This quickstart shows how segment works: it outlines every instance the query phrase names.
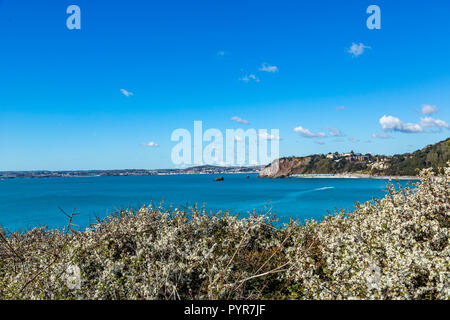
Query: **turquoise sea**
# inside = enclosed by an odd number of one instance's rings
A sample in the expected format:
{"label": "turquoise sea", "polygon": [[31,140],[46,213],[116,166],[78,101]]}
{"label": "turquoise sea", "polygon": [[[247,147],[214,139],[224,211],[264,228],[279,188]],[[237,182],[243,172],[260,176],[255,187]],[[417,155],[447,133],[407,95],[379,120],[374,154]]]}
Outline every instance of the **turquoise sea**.
{"label": "turquoise sea", "polygon": [[302,221],[306,219],[321,219],[328,211],[333,212],[335,207],[339,208],[352,209],[356,202],[363,202],[384,196],[387,180],[364,179],[335,179],[331,178],[309,179],[269,179],[257,178],[257,174],[251,174],[249,179],[245,173],[224,175],[225,180],[221,182],[212,182],[217,175],[132,176],[71,178],[16,179],[0,180],[0,225],[12,231],[25,230],[33,227],[45,225],[51,228],[59,228],[66,225],[67,219],[60,211],[59,206],[68,213],[75,209],[81,214],[73,220],[80,229],[95,221],[95,216],[104,217],[109,213],[122,208],[137,207],[152,202],[159,203],[163,201],[166,206],[184,206],[196,204],[204,205],[211,210],[224,210],[229,209],[234,213],[241,213],[242,217],[255,208],[260,212],[271,208],[282,221],[288,221],[289,217]]}

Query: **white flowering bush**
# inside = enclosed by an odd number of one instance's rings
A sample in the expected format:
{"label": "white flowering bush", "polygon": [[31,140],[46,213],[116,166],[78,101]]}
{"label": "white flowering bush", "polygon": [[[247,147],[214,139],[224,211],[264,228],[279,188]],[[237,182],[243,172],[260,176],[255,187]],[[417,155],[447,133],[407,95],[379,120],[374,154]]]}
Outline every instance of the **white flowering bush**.
{"label": "white flowering bush", "polygon": [[307,221],[301,225],[293,221],[281,227],[271,215],[252,214],[244,218],[221,212],[213,214],[204,208],[168,209],[161,206],[146,206],[137,211],[125,210],[92,225],[89,229],[82,231],[70,230],[70,224],[63,230],[34,229],[25,233],[8,233],[0,228],[0,299],[449,299],[449,217],[450,213],[449,180],[450,170],[449,166],[437,174],[425,169],[421,174],[421,182],[409,188],[396,188],[391,185],[383,199],[357,205],[352,213],[342,211],[327,217],[321,222]]}
{"label": "white flowering bush", "polygon": [[449,299],[449,274],[450,251],[449,242],[450,209],[449,180],[450,170],[448,166],[442,175],[437,176],[429,169],[421,172],[421,182],[414,188],[401,188],[397,190],[390,184],[387,195],[383,199],[357,206],[353,213],[341,212],[337,215],[328,217],[321,223],[307,222],[295,240],[299,244],[289,249],[291,257],[295,262],[293,269],[295,282],[293,293],[293,297],[316,299]]}

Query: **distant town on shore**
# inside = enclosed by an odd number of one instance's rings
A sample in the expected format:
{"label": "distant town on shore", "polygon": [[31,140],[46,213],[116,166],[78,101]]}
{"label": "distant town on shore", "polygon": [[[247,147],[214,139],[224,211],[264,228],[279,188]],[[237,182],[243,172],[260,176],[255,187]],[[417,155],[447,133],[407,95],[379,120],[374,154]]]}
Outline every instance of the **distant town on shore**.
{"label": "distant town on shore", "polygon": [[0,179],[29,178],[49,178],[72,177],[87,177],[110,176],[138,176],[161,175],[178,175],[201,174],[223,174],[246,173],[259,173],[265,166],[233,167],[228,167],[205,165],[181,169],[156,169],[152,170],[142,169],[105,170],[85,170],[63,171],[48,171],[44,170],[36,171],[0,171]]}
{"label": "distant town on shore", "polygon": [[281,178],[312,174],[355,174],[377,176],[413,176],[417,175],[417,170],[430,167],[435,168],[444,167],[450,158],[450,138],[447,139],[414,152],[390,156],[380,155],[362,154],[353,152],[320,154],[301,157],[286,157],[278,159],[270,164],[255,166],[223,166],[205,165],[179,169],[156,169],[152,170],[144,169],[98,170],[49,171],[45,170],[33,171],[0,171],[0,179],[29,178],[83,177],[114,176],[133,176],[166,175],[213,174],[258,173],[260,177]]}

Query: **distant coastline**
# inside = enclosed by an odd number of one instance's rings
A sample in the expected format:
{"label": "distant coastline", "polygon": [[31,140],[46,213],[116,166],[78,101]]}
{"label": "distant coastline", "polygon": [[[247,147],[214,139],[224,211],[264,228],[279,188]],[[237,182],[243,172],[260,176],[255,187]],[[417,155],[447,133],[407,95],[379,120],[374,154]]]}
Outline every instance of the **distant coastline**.
{"label": "distant coastline", "polygon": [[397,154],[391,156],[353,153],[353,151],[345,153],[337,153],[319,154],[300,157],[285,157],[276,160],[262,170],[259,176],[269,178],[353,178],[376,179],[390,179],[405,180],[418,179],[416,176],[421,169],[430,168],[437,170],[446,166],[450,158],[450,138],[447,139],[425,147],[412,153]]}
{"label": "distant coastline", "polygon": [[277,159],[267,166],[221,166],[207,165],[197,166],[181,169],[152,169],[95,170],[49,171],[45,170],[27,171],[0,171],[0,180],[22,178],[45,178],[78,177],[127,176],[170,175],[215,174],[258,173],[259,177],[272,178],[338,178],[361,179],[410,180],[418,180],[417,174],[418,170],[430,167],[435,169],[445,166],[450,157],[450,138],[411,153],[390,156],[353,153],[353,151],[346,153],[332,153],[299,157],[290,157]]}
{"label": "distant coastline", "polygon": [[142,169],[105,170],[84,170],[62,171],[49,171],[45,170],[27,171],[0,171],[0,180],[11,179],[25,179],[48,178],[88,177],[124,176],[139,176],[162,175],[181,175],[204,174],[242,174],[259,173],[265,166],[233,167],[211,166],[207,165],[205,166],[198,166],[182,169],[156,169],[152,170]]}

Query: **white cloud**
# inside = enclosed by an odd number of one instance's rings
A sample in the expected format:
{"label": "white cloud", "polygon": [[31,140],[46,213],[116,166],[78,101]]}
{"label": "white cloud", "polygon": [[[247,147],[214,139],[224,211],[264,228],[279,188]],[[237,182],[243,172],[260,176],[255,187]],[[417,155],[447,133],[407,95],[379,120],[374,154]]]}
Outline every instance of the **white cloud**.
{"label": "white cloud", "polygon": [[399,118],[391,116],[384,115],[379,121],[384,131],[395,131],[407,133],[424,133],[424,128],[429,127],[445,128],[450,129],[450,126],[444,121],[439,119],[435,119],[430,117],[421,118],[421,121],[418,123],[406,123],[402,122]]}
{"label": "white cloud", "polygon": [[267,72],[271,73],[275,73],[279,71],[278,67],[273,65],[270,65],[266,63],[263,63],[261,67],[260,66],[259,71]]}
{"label": "white cloud", "polygon": [[229,51],[221,50],[219,51],[217,51],[216,54],[217,59],[223,59],[230,55],[230,52]]}
{"label": "white cloud", "polygon": [[240,142],[244,141],[244,138],[243,138],[239,136],[235,136],[234,139],[234,141]]}
{"label": "white cloud", "polygon": [[322,132],[314,133],[307,129],[302,127],[303,126],[299,126],[295,128],[294,127],[293,131],[298,133],[302,136],[308,138],[326,137],[326,134]]}
{"label": "white cloud", "polygon": [[336,110],[340,111],[345,109],[345,106],[339,106],[335,108]]}
{"label": "white cloud", "polygon": [[362,55],[364,53],[365,49],[371,49],[371,47],[367,46],[362,43],[356,44],[357,43],[352,43],[352,46],[349,48],[348,53],[352,54],[354,58],[355,57]]}
{"label": "white cloud", "polygon": [[280,140],[282,139],[278,136],[273,135],[269,134],[265,131],[260,131],[259,130],[258,135],[261,139],[268,140]]}
{"label": "white cloud", "polygon": [[316,140],[313,142],[320,145],[324,145],[325,143],[325,142],[320,140]]}
{"label": "white cloud", "polygon": [[127,97],[133,96],[135,94],[132,92],[128,91],[124,89],[120,89],[121,93]]}
{"label": "white cloud", "polygon": [[423,105],[421,109],[421,113],[425,115],[428,115],[433,114],[438,112],[439,110],[436,106],[430,105]]}
{"label": "white cloud", "polygon": [[423,127],[419,124],[410,123],[406,123],[402,122],[399,118],[391,116],[388,116],[384,115],[379,121],[381,126],[384,131],[395,131],[407,133],[419,133],[423,132]]}
{"label": "white cloud", "polygon": [[235,116],[231,118],[231,120],[242,124],[247,124],[245,125],[249,124],[249,121],[248,121],[237,116]]}
{"label": "white cloud", "polygon": [[358,139],[354,137],[350,137],[348,140],[351,142],[355,143],[359,142],[359,139]]}
{"label": "white cloud", "polygon": [[434,119],[430,117],[424,117],[426,118],[421,118],[420,125],[423,127],[434,127],[445,128],[449,129],[449,125],[444,121],[439,119]]}
{"label": "white cloud", "polygon": [[378,139],[388,139],[393,138],[390,135],[386,134],[377,134],[375,133],[371,135],[373,137],[371,138]]}
{"label": "white cloud", "polygon": [[145,143],[142,145],[149,147],[156,147],[160,146],[156,143],[152,141],[151,142]]}
{"label": "white cloud", "polygon": [[252,81],[255,82],[260,82],[260,79],[253,74],[249,74],[251,75],[246,75],[240,78],[239,79],[239,80],[247,83]]}
{"label": "white cloud", "polygon": [[340,137],[345,136],[338,128],[334,127],[328,127],[327,130],[329,131],[329,135],[333,137]]}

